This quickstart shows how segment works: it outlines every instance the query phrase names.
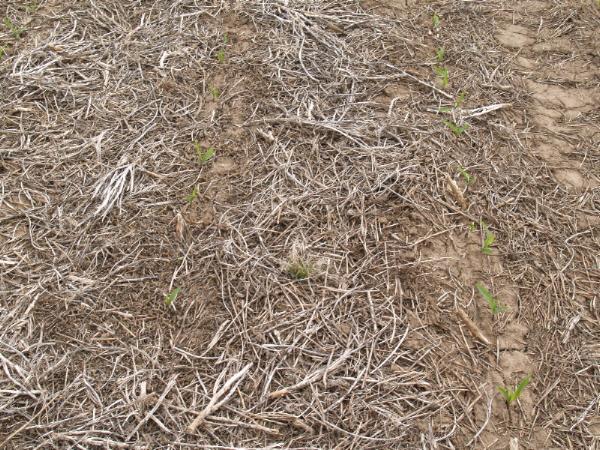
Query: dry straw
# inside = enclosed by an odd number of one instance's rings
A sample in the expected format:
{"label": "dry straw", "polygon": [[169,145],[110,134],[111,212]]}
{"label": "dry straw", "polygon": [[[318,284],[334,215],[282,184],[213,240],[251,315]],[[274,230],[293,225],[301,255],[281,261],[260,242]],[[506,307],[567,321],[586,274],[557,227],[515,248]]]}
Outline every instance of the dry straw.
{"label": "dry straw", "polygon": [[[597,360],[584,353],[598,329],[589,308],[597,299],[597,228],[581,228],[578,217],[598,214],[597,192],[570,193],[555,184],[551,172],[529,153],[524,128],[513,124],[529,101],[508,56],[488,33],[501,2],[448,2],[439,4],[451,83],[441,90],[433,76],[436,43],[428,41],[431,11],[425,7],[384,15],[367,13],[356,1],[119,1],[43,2],[27,18],[19,0],[7,0],[0,10],[28,28],[19,39],[0,29],[0,44],[7,49],[0,65],[0,443],[1,448],[341,448],[459,448],[490,430],[491,408],[477,406],[493,388],[484,374],[495,366],[493,344],[461,307],[473,313],[470,284],[461,279],[444,247],[484,217],[498,237],[496,256],[505,267],[495,283],[520,287],[521,301],[508,320],[528,321],[528,351],[538,359],[535,376],[541,386],[534,416],[519,429],[553,429],[556,447],[582,448],[591,443],[588,425],[598,406],[587,408],[598,388]],[[297,279],[285,271],[298,242],[307,261],[315,264],[310,276]],[[214,159],[199,165],[192,145],[196,142],[216,148]],[[455,123],[469,122],[469,129],[457,138],[443,124],[449,113]],[[441,114],[440,106],[451,107],[459,90],[469,93],[466,106]],[[569,320],[579,313],[582,317],[566,344],[559,343]],[[466,189],[457,167],[467,167],[478,180]],[[182,287],[172,308],[164,306],[165,294]],[[599,166],[598,154],[588,154],[586,164]],[[478,275],[487,282],[492,266],[484,266]],[[566,8],[553,10],[557,27]],[[195,186],[199,195],[191,202],[185,200]]]}

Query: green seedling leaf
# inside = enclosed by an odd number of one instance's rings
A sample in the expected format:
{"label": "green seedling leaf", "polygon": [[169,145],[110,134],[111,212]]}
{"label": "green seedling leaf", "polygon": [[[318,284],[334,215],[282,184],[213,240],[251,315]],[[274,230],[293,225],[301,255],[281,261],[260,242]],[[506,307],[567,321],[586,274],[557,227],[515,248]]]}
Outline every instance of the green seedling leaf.
{"label": "green seedling leaf", "polygon": [[467,93],[460,91],[456,99],[454,104],[455,106],[455,108],[457,108],[461,107],[465,100],[466,94]]}
{"label": "green seedling leaf", "polygon": [[491,247],[494,243],[496,239],[495,235],[490,231],[486,223],[482,219],[480,222],[480,228],[484,234],[484,241],[481,250],[483,254],[490,255],[493,253]]}
{"label": "green seedling leaf", "polygon": [[478,282],[475,286],[481,295],[488,304],[493,315],[506,311],[506,309],[504,306],[500,305],[498,301],[482,283]]}
{"label": "green seedling leaf", "polygon": [[434,70],[438,77],[440,81],[441,86],[444,88],[448,87],[449,81],[449,73],[446,67],[435,66]]}
{"label": "green seedling leaf", "polygon": [[444,123],[452,132],[457,137],[463,134],[468,128],[468,124],[458,125],[455,122],[447,120],[444,120]]}
{"label": "green seedling leaf", "polygon": [[520,381],[515,391],[515,399],[518,399],[524,390],[529,384],[531,380],[531,377],[532,376],[528,375]]}
{"label": "green seedling leaf", "polygon": [[445,49],[442,47],[441,47],[436,50],[436,60],[441,63],[442,62],[444,61],[445,55]]}
{"label": "green seedling leaf", "polygon": [[25,6],[25,10],[27,14],[31,14],[36,12],[37,11],[39,7],[39,3],[36,1],[31,2]]}
{"label": "green seedling leaf", "polygon": [[4,22],[3,20],[4,25],[10,32],[13,36],[14,38],[19,39],[26,30],[25,27],[21,27],[14,24],[10,18],[6,17],[5,16]]}
{"label": "green seedling leaf", "polygon": [[213,147],[208,147],[205,151],[198,142],[194,142],[194,148],[197,156],[200,163],[205,163],[212,159],[215,156],[216,152]]}
{"label": "green seedling leaf", "polygon": [[468,229],[470,232],[474,232],[476,229],[476,224],[473,222],[472,222],[468,225]]}
{"label": "green seedling leaf", "polygon": [[173,304],[182,288],[180,288],[179,287],[172,290],[165,296],[164,303],[166,306],[170,306]]}
{"label": "green seedling leaf", "polygon": [[226,46],[229,42],[229,38],[227,33],[226,32],[223,36],[223,41]]}
{"label": "green seedling leaf", "polygon": [[290,275],[295,278],[300,280],[305,279],[309,277],[312,271],[312,266],[308,263],[301,261],[294,261],[289,265],[287,270]]}
{"label": "green seedling leaf", "polygon": [[6,51],[4,47],[0,46],[0,60],[3,59],[6,53]]}
{"label": "green seedling leaf", "polygon": [[432,17],[432,24],[434,29],[438,29],[439,28],[441,24],[441,20],[440,16],[436,13],[434,13]]}
{"label": "green seedling leaf", "polygon": [[452,108],[445,106],[443,106],[438,108],[438,112],[447,113],[451,112],[452,110]]}
{"label": "green seedling leaf", "polygon": [[211,95],[215,101],[220,97],[221,93],[219,89],[219,88],[213,86],[209,88]]}
{"label": "green seedling leaf", "polygon": [[531,376],[527,375],[526,377],[522,379],[514,389],[499,386],[498,390],[505,400],[508,405],[509,405],[515,401],[520,397],[524,390],[529,384],[531,380]]}
{"label": "green seedling leaf", "polygon": [[490,232],[486,232],[486,235],[484,241],[484,246],[489,247],[495,242],[495,236],[494,234]]}
{"label": "green seedling leaf", "polygon": [[225,51],[224,49],[220,49],[217,53],[217,59],[219,63],[224,63],[225,59]]}
{"label": "green seedling leaf", "polygon": [[196,186],[195,186],[192,191],[187,197],[186,195],[186,201],[190,204],[194,202],[198,196],[198,190]]}
{"label": "green seedling leaf", "polygon": [[459,166],[459,170],[458,168],[460,174],[464,179],[467,185],[471,184],[474,180],[474,178],[463,166]]}
{"label": "green seedling leaf", "polygon": [[491,248],[494,243],[496,239],[495,235],[486,228],[485,229],[485,233],[484,240],[482,248],[482,252],[487,255],[491,255],[492,253],[492,248]]}
{"label": "green seedling leaf", "polygon": [[509,390],[509,389],[500,386],[499,385],[498,390],[504,398],[507,403],[510,403],[511,394]]}
{"label": "green seedling leaf", "polygon": [[215,152],[214,148],[210,147],[209,146],[199,157],[200,161],[203,163],[207,162],[213,158],[214,157],[216,152]]}

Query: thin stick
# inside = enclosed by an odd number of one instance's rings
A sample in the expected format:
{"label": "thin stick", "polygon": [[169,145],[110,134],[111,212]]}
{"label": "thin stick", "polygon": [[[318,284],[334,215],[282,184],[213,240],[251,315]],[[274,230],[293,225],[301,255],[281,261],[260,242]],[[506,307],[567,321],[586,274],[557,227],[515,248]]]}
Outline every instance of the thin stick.
{"label": "thin stick", "polygon": [[270,393],[268,398],[274,399],[286,396],[292,392],[304,388],[330,372],[335,370],[352,354],[354,350],[346,350],[340,357],[327,367],[318,370],[309,375],[302,381],[292,386]]}
{"label": "thin stick", "polygon": [[200,424],[210,415],[219,409],[222,405],[226,403],[249,371],[253,364],[249,363],[240,371],[234,375],[214,394],[209,403],[198,415],[191,424],[187,428],[188,433],[194,433]]}
{"label": "thin stick", "polygon": [[489,340],[483,333],[479,328],[468,316],[462,309],[458,308],[456,311],[459,317],[465,325],[471,334],[478,339],[483,343],[489,346],[492,346]]}
{"label": "thin stick", "polygon": [[129,433],[126,440],[129,441],[137,432],[153,415],[160,406],[165,399],[168,394],[175,385],[178,375],[175,373],[169,381],[162,394],[157,401],[153,407],[140,422],[136,426],[133,431]]}

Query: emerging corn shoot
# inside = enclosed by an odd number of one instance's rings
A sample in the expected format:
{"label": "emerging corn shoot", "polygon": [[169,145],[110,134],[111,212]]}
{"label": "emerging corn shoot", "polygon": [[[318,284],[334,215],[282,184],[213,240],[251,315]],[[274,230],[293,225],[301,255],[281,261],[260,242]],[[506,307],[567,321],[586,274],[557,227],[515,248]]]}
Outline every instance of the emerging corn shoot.
{"label": "emerging corn shoot", "polygon": [[457,96],[454,103],[454,107],[457,108],[461,107],[464,102],[466,98],[467,93],[460,91]]}
{"label": "emerging corn shoot", "polygon": [[436,60],[441,63],[442,62],[444,61],[445,55],[445,51],[444,47],[441,47],[436,50]]}
{"label": "emerging corn shoot", "polygon": [[486,224],[482,221],[481,225],[484,235],[484,239],[483,244],[481,250],[483,254],[490,255],[492,254],[492,247],[495,242],[496,238],[494,234],[489,230]]}
{"label": "emerging corn shoot", "polygon": [[21,26],[16,25],[9,17],[5,17],[4,21],[3,22],[4,25],[9,31],[15,39],[19,39],[26,30],[26,28]]}
{"label": "emerging corn shoot", "polygon": [[299,260],[295,260],[290,263],[287,269],[288,274],[297,279],[300,280],[308,278],[311,274],[313,270],[312,265],[307,262]]}
{"label": "emerging corn shoot", "polygon": [[476,288],[487,303],[488,304],[493,315],[506,311],[507,308],[499,303],[498,301],[482,283],[478,282],[476,285]]}
{"label": "emerging corn shoot", "polygon": [[505,400],[508,406],[519,398],[524,390],[531,381],[531,377],[532,376],[528,375],[520,381],[514,389],[499,386],[498,390]]}
{"label": "emerging corn shoot", "polygon": [[198,191],[197,186],[195,186],[190,194],[186,196],[186,201],[190,204],[194,202],[198,196]]}
{"label": "emerging corn shoot", "polygon": [[458,137],[462,135],[468,128],[468,124],[459,125],[452,121],[448,120],[444,120],[444,124],[449,128],[454,135]]}
{"label": "emerging corn shoot", "polygon": [[474,177],[462,166],[459,166],[459,167],[458,171],[465,181],[465,182],[468,186],[470,184],[474,181]]}
{"label": "emerging corn shoot", "polygon": [[182,288],[178,287],[171,290],[165,297],[164,302],[165,306],[170,306],[173,304]]}
{"label": "emerging corn shoot", "polygon": [[203,164],[209,161],[215,156],[216,152],[214,148],[213,147],[209,147],[205,149],[203,149],[199,142],[194,142],[194,149],[200,163]]}
{"label": "emerging corn shoot", "polygon": [[218,87],[212,86],[209,89],[210,92],[212,97],[215,101],[220,97],[221,93]]}
{"label": "emerging corn shoot", "polygon": [[438,66],[433,69],[438,77],[440,84],[442,88],[446,88],[448,86],[449,82],[449,73],[447,68]]}

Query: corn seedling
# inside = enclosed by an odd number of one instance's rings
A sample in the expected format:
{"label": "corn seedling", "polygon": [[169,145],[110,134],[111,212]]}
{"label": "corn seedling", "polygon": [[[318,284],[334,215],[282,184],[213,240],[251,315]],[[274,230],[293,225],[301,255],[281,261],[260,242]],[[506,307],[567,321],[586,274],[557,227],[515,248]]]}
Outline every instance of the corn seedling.
{"label": "corn seedling", "polygon": [[447,87],[449,83],[449,73],[446,67],[434,67],[435,72],[437,75],[439,79],[440,83],[443,88]]}
{"label": "corn seedling", "polygon": [[444,120],[444,124],[451,130],[454,135],[458,137],[462,135],[468,128],[468,124],[459,125],[452,121],[446,120]]}
{"label": "corn seedling", "polygon": [[471,222],[467,227],[470,232],[474,232],[475,231],[477,227],[475,223],[476,222]]}
{"label": "corn seedling", "polygon": [[432,24],[434,29],[438,29],[439,28],[441,24],[441,20],[440,16],[436,13],[434,13],[432,17]]}
{"label": "corn seedling", "polygon": [[506,311],[506,307],[500,304],[498,301],[482,283],[478,282],[475,286],[481,295],[488,304],[493,315]]}
{"label": "corn seedling", "polygon": [[442,62],[444,61],[445,55],[445,49],[442,47],[441,47],[436,50],[436,60],[441,63]]}
{"label": "corn seedling", "polygon": [[226,32],[223,36],[223,41],[226,46],[229,42],[229,38],[227,33]]}
{"label": "corn seedling", "polygon": [[509,405],[518,399],[531,380],[531,376],[528,375],[520,381],[514,389],[499,386],[498,390],[505,400],[508,406]]}
{"label": "corn seedling", "polygon": [[0,60],[3,59],[6,53],[6,51],[4,47],[2,46],[0,46]]}
{"label": "corn seedling", "polygon": [[224,63],[225,59],[225,51],[224,49],[220,49],[217,53],[217,59],[219,63]]}
{"label": "corn seedling", "polygon": [[465,181],[467,185],[471,184],[474,180],[474,178],[463,166],[459,166],[459,172]]}
{"label": "corn seedling", "polygon": [[200,163],[203,164],[207,162],[212,159],[215,155],[215,151],[213,147],[209,147],[204,150],[198,142],[194,142],[194,149]]}
{"label": "corn seedling", "polygon": [[186,201],[190,204],[194,202],[197,199],[198,195],[198,190],[196,186],[195,186],[190,194],[186,196]]}
{"label": "corn seedling", "polygon": [[221,93],[219,89],[220,88],[214,87],[216,86],[211,86],[209,89],[212,97],[215,101],[220,97]]}
{"label": "corn seedling", "polygon": [[[438,108],[438,112],[449,113],[453,111],[453,109],[460,108],[464,102],[465,101],[466,93],[460,91],[453,104],[453,107],[447,106],[443,106]],[[443,83],[445,79],[441,78],[441,82]],[[445,74],[440,74],[442,75],[446,75],[447,77],[447,73]],[[437,69],[436,67],[436,71],[437,73]]]}
{"label": "corn seedling", "polygon": [[39,7],[39,3],[36,1],[31,2],[25,6],[25,10],[27,14],[31,14],[36,12],[37,11]]}
{"label": "corn seedling", "polygon": [[492,232],[488,231],[486,231],[484,236],[484,240],[482,248],[482,253],[486,254],[487,255],[491,255],[492,253],[492,245],[494,244],[495,240],[495,236]]}
{"label": "corn seedling", "polygon": [[312,267],[309,263],[298,260],[291,262],[286,271],[293,277],[300,280],[305,279],[309,277],[312,271]]}
{"label": "corn seedling", "polygon": [[491,255],[492,253],[492,246],[494,243],[496,239],[495,235],[490,231],[489,230],[486,224],[482,222],[482,226],[481,226],[484,233],[484,240],[481,251],[485,254],[487,255]]}
{"label": "corn seedling", "polygon": [[179,288],[175,288],[172,290],[165,296],[164,303],[166,306],[170,306],[173,304],[182,288],[177,287]]}
{"label": "corn seedling", "polygon": [[3,22],[5,26],[10,32],[13,36],[14,38],[19,39],[26,30],[25,27],[18,26],[14,23],[13,23],[11,19],[7,17],[5,17],[4,22]]}

